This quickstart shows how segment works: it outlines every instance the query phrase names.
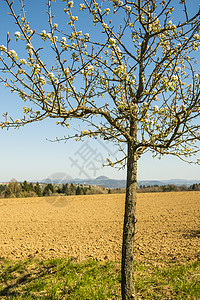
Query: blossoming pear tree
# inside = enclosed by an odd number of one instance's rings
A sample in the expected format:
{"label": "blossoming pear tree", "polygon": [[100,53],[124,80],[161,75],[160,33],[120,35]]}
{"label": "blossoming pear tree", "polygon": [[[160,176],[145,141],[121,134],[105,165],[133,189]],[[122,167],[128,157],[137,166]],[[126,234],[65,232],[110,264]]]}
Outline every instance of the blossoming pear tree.
{"label": "blossoming pear tree", "polygon": [[[125,1],[115,0],[87,0],[77,1],[59,0],[55,4],[53,0],[47,0],[47,28],[38,32],[30,26],[25,12],[24,1],[20,0],[21,13],[17,15],[18,3],[5,0],[18,28],[14,37],[7,35],[7,42],[0,46],[1,83],[11,91],[17,93],[24,103],[23,117],[16,120],[5,112],[0,124],[1,128],[18,127],[47,118],[55,118],[60,126],[69,127],[71,119],[76,119],[87,125],[84,130],[64,138],[81,139],[85,137],[100,138],[113,141],[121,147],[126,144],[127,150],[121,161],[107,161],[112,166],[118,163],[127,166],[127,177],[122,254],[122,299],[136,299],[134,280],[134,243],[137,176],[137,163],[140,156],[148,150],[152,152],[153,156],[174,155],[185,161],[200,163],[198,159],[200,135],[200,77],[197,52],[200,47],[199,29],[200,21],[199,7],[192,15],[191,2],[186,0],[177,1],[169,0],[129,0]],[[63,15],[53,16],[52,9],[58,4],[63,7]],[[83,32],[80,20],[88,20],[88,32]],[[53,21],[66,18],[63,27]],[[23,55],[16,51],[19,43],[24,50]]]}

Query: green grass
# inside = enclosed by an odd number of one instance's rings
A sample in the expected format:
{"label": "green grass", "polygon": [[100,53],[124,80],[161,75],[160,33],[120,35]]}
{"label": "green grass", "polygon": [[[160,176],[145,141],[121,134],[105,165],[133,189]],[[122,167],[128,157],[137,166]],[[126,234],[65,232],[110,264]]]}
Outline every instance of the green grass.
{"label": "green grass", "polygon": [[0,261],[0,299],[92,299],[119,299],[120,283],[119,285],[120,275],[119,269],[113,262],[107,262],[103,263],[92,260],[85,262],[77,262],[66,259],[53,259],[55,260],[43,261],[42,262],[31,260],[27,260],[23,262],[12,262],[4,260]]}
{"label": "green grass", "polygon": [[138,263],[136,267],[136,289],[138,293],[138,297],[141,299],[174,299],[178,300],[195,299],[200,299],[200,263],[197,261],[188,261],[187,263],[183,263],[178,265],[174,263],[163,264],[161,263],[154,266],[146,264]]}
{"label": "green grass", "polygon": [[[30,260],[13,262],[2,259],[0,261],[0,299],[78,299],[82,300],[107,299],[120,299],[120,265],[116,262],[98,262],[94,260],[79,262],[68,259],[58,259],[43,261]],[[198,280],[200,275],[200,264],[196,261],[189,261],[180,265],[173,263],[164,265],[160,264],[155,265],[143,262],[137,262],[135,268],[136,288],[139,299],[200,299],[200,285]]]}

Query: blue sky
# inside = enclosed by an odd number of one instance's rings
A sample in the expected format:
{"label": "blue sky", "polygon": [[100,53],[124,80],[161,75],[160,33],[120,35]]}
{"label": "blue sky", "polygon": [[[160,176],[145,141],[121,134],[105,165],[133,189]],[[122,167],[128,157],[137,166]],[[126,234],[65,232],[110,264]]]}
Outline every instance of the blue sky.
{"label": "blue sky", "polygon": [[[85,142],[78,142],[70,140],[66,143],[52,143],[46,139],[54,140],[57,137],[62,137],[67,134],[66,129],[56,125],[56,120],[47,120],[45,121],[28,125],[18,130],[11,129],[7,130],[0,130],[0,137],[1,142],[0,153],[0,160],[1,164],[0,173],[0,182],[4,181],[8,181],[12,178],[19,180],[39,180],[51,176],[52,174],[61,172],[69,175],[74,178],[79,177],[95,177],[105,175],[111,178],[124,179],[126,175],[126,170],[117,170],[113,168],[107,167],[102,168],[102,163],[109,154],[111,159],[117,154],[117,149],[110,144],[101,143],[90,139]],[[161,159],[153,159],[150,153],[145,155],[139,160],[138,173],[139,180],[154,179],[159,179],[157,180],[178,178],[183,179],[200,179],[200,167],[195,165],[190,165],[185,163],[174,157],[165,157]],[[5,89],[3,85],[0,85],[0,117],[3,112],[8,112],[16,117],[19,115],[24,104],[20,100],[16,95],[10,94],[9,90]],[[4,1],[0,0],[0,45],[5,44],[7,30],[12,37],[17,28],[12,24],[11,19],[7,14],[8,10]],[[31,9],[31,15],[34,20],[34,26],[40,28],[40,31],[45,28],[44,23],[44,17],[42,10],[46,1],[34,0],[34,4],[29,1],[25,1],[28,3],[27,10]],[[82,24],[84,32],[87,32],[87,23]],[[39,2],[41,8],[39,11],[38,9]],[[75,125],[73,122],[71,128]],[[58,20],[54,20],[58,23]]]}

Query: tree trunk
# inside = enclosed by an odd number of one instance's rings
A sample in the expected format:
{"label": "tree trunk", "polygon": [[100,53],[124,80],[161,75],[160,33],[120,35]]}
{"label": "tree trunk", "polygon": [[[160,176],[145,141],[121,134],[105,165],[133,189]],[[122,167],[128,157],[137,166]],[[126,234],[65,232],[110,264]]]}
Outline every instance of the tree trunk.
{"label": "tree trunk", "polygon": [[134,246],[135,224],[136,198],[137,178],[137,157],[136,152],[134,147],[134,143],[129,142],[128,145],[127,171],[126,199],[125,204],[124,224],[123,231],[122,259],[121,274],[121,280],[122,300],[136,299],[135,287],[134,274]]}

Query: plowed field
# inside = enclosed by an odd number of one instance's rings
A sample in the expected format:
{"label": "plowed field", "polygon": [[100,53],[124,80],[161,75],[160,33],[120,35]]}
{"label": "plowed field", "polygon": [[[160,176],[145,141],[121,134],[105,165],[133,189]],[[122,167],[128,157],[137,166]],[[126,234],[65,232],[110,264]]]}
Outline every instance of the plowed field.
{"label": "plowed field", "polygon": [[[95,258],[99,260],[110,259],[120,259],[121,255],[122,232],[124,208],[124,195],[118,194],[111,195],[106,195],[68,196],[45,198],[0,199],[0,257],[15,259],[19,259],[31,257],[42,259],[68,256],[80,259]],[[136,258],[159,259],[166,261],[171,260],[184,260],[197,258],[199,254],[200,244],[200,192],[174,192],[169,193],[160,193],[138,194],[137,208],[136,239]]]}

